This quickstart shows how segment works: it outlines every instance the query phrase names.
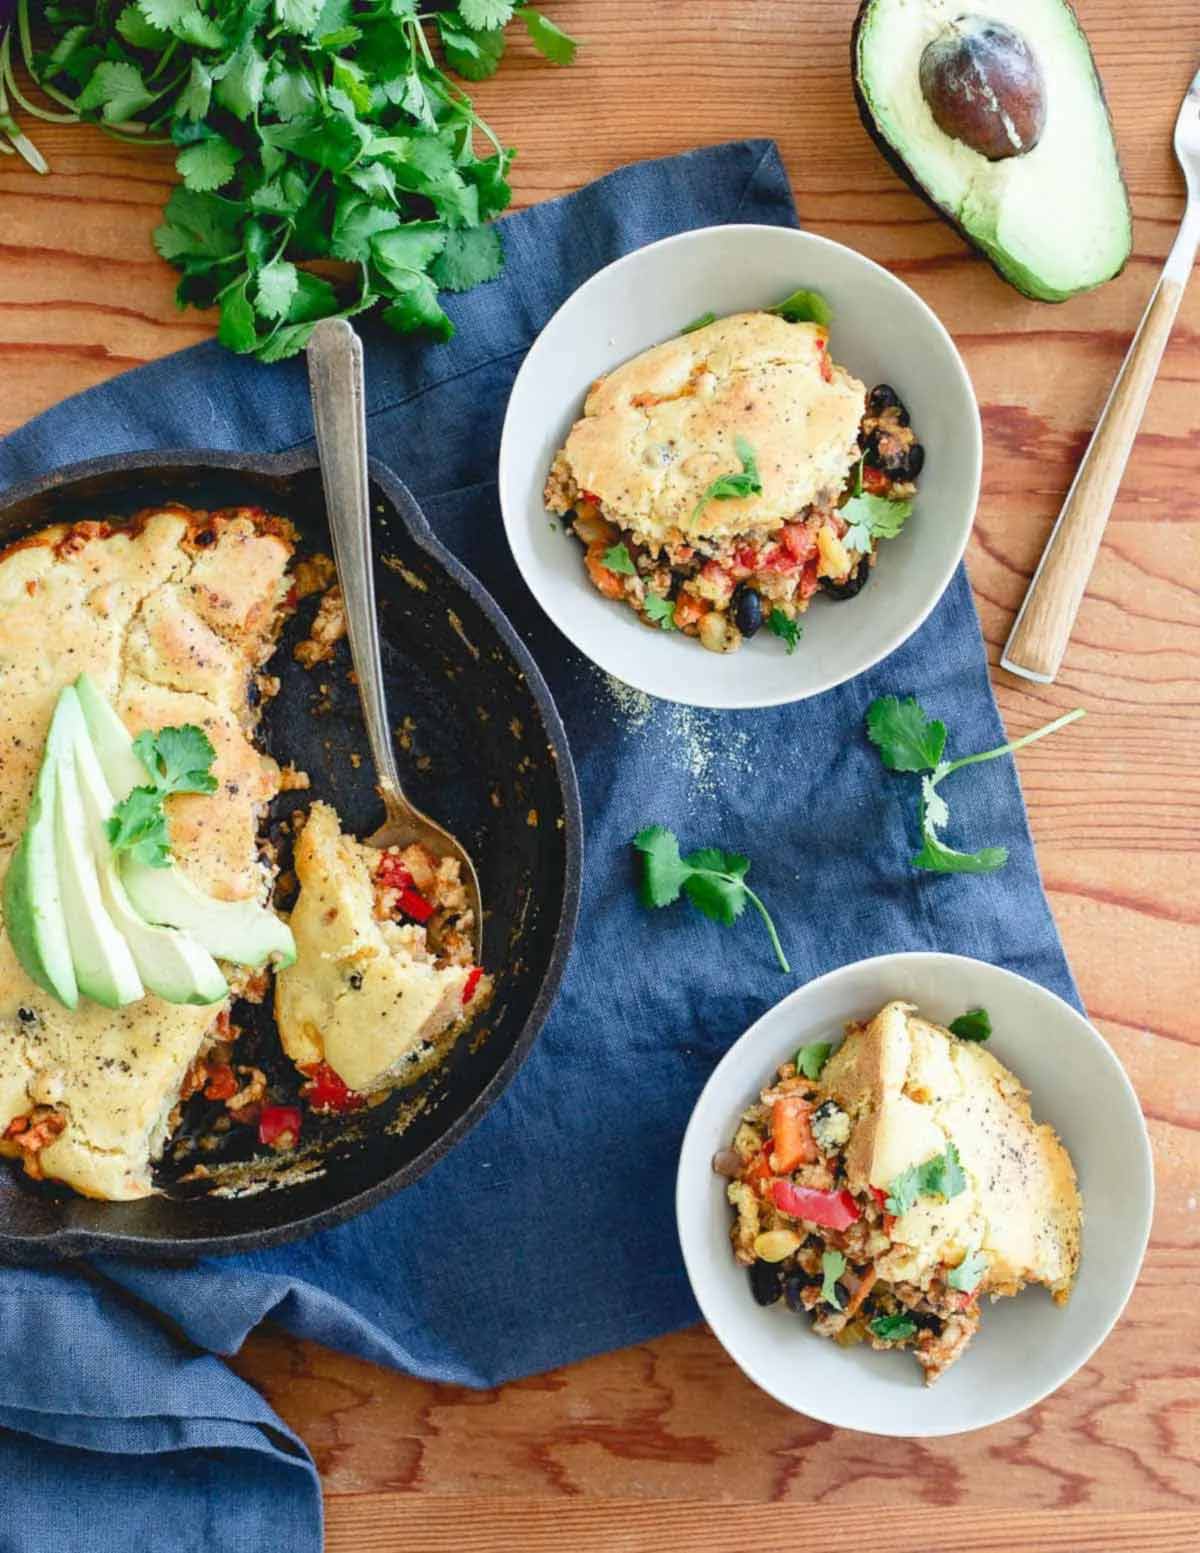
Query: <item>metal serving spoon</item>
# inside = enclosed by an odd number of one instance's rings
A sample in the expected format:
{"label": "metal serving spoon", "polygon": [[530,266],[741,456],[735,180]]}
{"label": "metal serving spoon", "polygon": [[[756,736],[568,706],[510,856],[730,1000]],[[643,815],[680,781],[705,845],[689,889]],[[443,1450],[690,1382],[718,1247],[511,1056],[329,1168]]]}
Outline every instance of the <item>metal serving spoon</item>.
{"label": "metal serving spoon", "polygon": [[1200,244],[1200,73],[1196,74],[1178,112],[1173,146],[1186,180],[1187,203],[1178,234],[1072,484],[1011,631],[1001,662],[1007,670],[1043,684],[1053,681],[1059,669],[1094,562]]}
{"label": "metal serving spoon", "polygon": [[385,804],[386,821],[364,844],[379,849],[419,842],[437,855],[458,858],[474,922],[474,951],[477,964],[482,952],[482,902],[473,860],[457,838],[413,805],[402,791],[386,707],[373,576],[362,343],[347,321],[330,319],[317,323],[306,351],[317,445],[335,563],[345,603],[348,637],[380,796]]}

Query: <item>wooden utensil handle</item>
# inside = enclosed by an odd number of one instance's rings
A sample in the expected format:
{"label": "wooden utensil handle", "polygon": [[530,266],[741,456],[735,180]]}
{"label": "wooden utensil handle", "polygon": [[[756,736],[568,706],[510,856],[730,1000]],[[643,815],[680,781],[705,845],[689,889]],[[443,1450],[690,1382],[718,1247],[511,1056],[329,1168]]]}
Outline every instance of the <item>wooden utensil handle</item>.
{"label": "wooden utensil handle", "polygon": [[1060,667],[1126,465],[1182,298],[1183,286],[1176,278],[1164,276],[1155,289],[1065,500],[1037,570],[1013,626],[1001,661],[1003,668],[1040,682],[1052,682]]}

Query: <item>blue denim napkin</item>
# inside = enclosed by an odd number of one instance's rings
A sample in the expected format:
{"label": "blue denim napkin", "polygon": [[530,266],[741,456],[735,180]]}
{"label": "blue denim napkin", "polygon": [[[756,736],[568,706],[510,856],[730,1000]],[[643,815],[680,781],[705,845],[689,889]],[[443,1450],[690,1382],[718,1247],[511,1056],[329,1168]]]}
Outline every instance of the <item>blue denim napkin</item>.
{"label": "blue denim napkin", "polygon": [[[806,979],[870,953],[936,947],[1003,963],[1078,1002],[1041,887],[1012,763],[985,764],[954,795],[958,834],[1009,845],[1008,868],[985,878],[931,877],[910,869],[915,812],[911,780],[886,776],[862,735],[864,709],[877,694],[912,692],[950,723],[957,751],[1003,743],[969,586],[961,570],[925,627],[884,663],[843,688],[790,708],[721,714],[653,703],[595,670],[546,622],[516,573],[502,533],[495,488],[496,449],[507,395],[524,353],[553,310],[594,270],[634,247],[686,228],[738,220],[795,224],[786,176],[772,144],[736,143],[628,168],[575,194],[505,220],[506,268],[500,280],[449,303],[460,332],[449,346],[427,346],[366,327],[371,449],[402,473],[440,535],[484,581],[531,646],[563,713],[578,768],[588,829],[583,908],[574,954],[555,1010],[514,1084],[470,1135],[420,1182],[372,1213],[302,1244],[179,1270],[109,1262],[80,1273],[11,1270],[0,1275],[0,1433],[8,1527],[40,1527],[41,1546],[59,1545],[86,1505],[93,1553],[139,1548],[264,1548],[284,1523],[295,1553],[319,1547],[319,1500],[309,1457],[255,1394],[211,1355],[232,1352],[268,1314],[296,1334],[437,1380],[483,1387],[652,1337],[697,1318],[678,1252],[671,1202],[675,1157],[692,1102],[723,1051],[759,1013]],[[58,407],[0,444],[0,487],[94,454],[166,446],[282,450],[312,436],[302,362],[265,370],[208,344],[130,374]],[[757,920],[721,929],[682,905],[650,916],[636,903],[630,836],[655,820],[672,826],[687,845],[719,844],[752,857],[754,885],[772,906],[794,969],[781,975]]]}

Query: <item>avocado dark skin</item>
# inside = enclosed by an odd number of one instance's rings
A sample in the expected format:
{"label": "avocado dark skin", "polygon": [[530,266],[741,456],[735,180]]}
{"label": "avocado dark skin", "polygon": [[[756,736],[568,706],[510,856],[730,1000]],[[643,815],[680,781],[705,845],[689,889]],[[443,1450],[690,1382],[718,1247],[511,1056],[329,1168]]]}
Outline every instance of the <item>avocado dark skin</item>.
{"label": "avocado dark skin", "polygon": [[[874,0],[861,0],[850,35],[850,67],[855,103],[862,123],[867,133],[887,163],[908,187],[915,193],[971,247],[981,254],[1000,277],[1011,285],[1016,284],[995,259],[977,244],[972,234],[951,211],[937,201],[912,172],[904,160],[883,134],[876,123],[859,74],[859,38],[873,8]],[[1098,97],[1112,134],[1112,118],[1102,83],[1097,75],[1095,84]],[[1069,300],[1065,298],[1034,297],[1036,300],[1049,301]],[[1110,278],[1122,272],[1123,264]]]}

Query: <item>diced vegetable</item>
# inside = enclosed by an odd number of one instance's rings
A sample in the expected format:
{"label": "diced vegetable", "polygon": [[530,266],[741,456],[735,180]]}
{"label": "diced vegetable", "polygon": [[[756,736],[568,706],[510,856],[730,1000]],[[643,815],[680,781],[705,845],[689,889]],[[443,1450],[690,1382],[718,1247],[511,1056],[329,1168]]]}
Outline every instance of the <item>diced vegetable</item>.
{"label": "diced vegetable", "polygon": [[778,1175],[786,1175],[805,1163],[815,1162],[819,1157],[810,1122],[810,1104],[803,1095],[793,1094],[778,1099],[773,1103],[771,1123],[773,1146],[770,1161],[772,1171]]}
{"label": "diced vegetable", "polygon": [[398,904],[402,912],[407,916],[422,924],[426,923],[434,915],[435,907],[415,890],[411,888],[406,888],[401,891]]}
{"label": "diced vegetable", "polygon": [[293,1106],[270,1106],[263,1108],[260,1116],[258,1134],[260,1143],[278,1151],[283,1151],[293,1148],[299,1140],[302,1123],[301,1111]]}
{"label": "diced vegetable", "polygon": [[323,1061],[308,1067],[304,1070],[311,1077],[302,1092],[312,1110],[342,1113],[359,1109],[365,1104],[366,1096],[349,1088],[335,1070]]}
{"label": "diced vegetable", "polygon": [[754,1242],[754,1250],[756,1257],[772,1263],[781,1261],[798,1249],[801,1243],[801,1237],[792,1231],[786,1229],[759,1233]]}
{"label": "diced vegetable", "polygon": [[840,1231],[847,1228],[861,1217],[861,1211],[849,1191],[841,1189],[835,1191],[798,1187],[787,1181],[775,1181],[771,1188],[772,1199],[776,1208],[785,1214],[827,1228]]}
{"label": "diced vegetable", "polygon": [[473,967],[469,973],[462,992],[461,999],[463,1006],[469,1004],[483,975],[482,967]]}

